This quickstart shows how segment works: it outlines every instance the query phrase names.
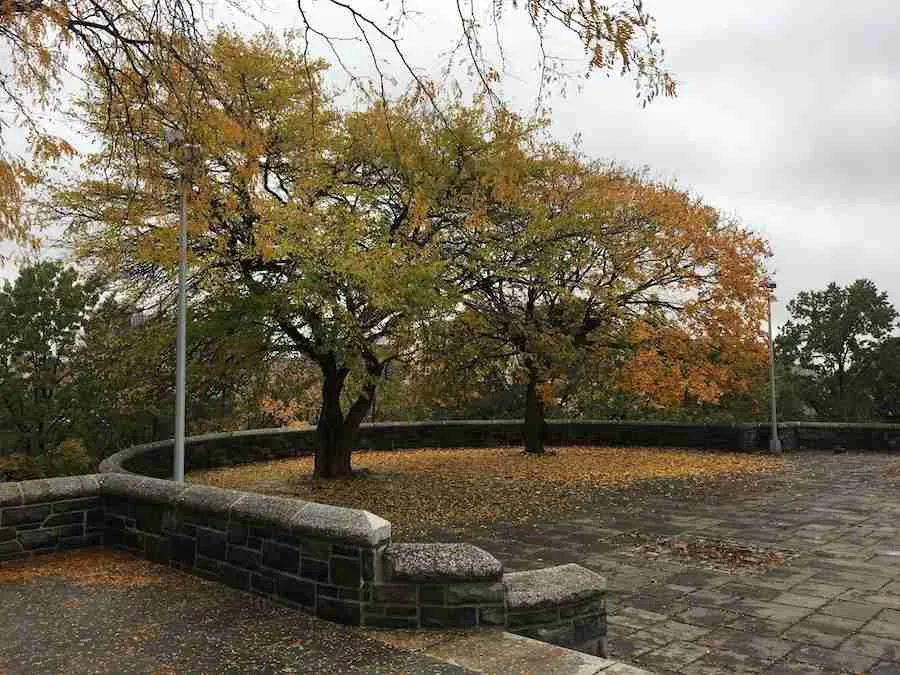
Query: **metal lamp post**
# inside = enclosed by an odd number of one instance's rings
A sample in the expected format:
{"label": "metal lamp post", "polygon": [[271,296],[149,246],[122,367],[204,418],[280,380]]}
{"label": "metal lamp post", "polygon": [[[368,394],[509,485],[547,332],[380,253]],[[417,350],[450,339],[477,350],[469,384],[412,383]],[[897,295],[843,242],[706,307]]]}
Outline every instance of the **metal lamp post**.
{"label": "metal lamp post", "polygon": [[179,178],[179,199],[180,203],[179,232],[179,254],[177,310],[176,357],[176,400],[173,477],[176,482],[183,482],[185,470],[185,452],[184,448],[186,408],[186,315],[187,273],[187,202],[190,185],[189,170],[194,159],[194,153],[196,146],[183,143],[185,137],[178,130],[166,129],[166,140],[180,157]]}
{"label": "metal lamp post", "polygon": [[761,285],[767,290],[768,324],[768,348],[770,379],[771,415],[771,430],[769,448],[771,453],[776,454],[781,454],[782,450],[781,443],[778,435],[776,399],[775,372],[774,350],[772,316],[772,306],[773,292],[777,285],[767,277]]}

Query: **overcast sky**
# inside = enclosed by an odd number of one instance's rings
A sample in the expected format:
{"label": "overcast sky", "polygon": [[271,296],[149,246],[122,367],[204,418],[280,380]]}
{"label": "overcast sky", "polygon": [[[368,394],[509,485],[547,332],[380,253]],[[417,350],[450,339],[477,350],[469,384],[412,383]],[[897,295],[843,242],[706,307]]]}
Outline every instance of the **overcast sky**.
{"label": "overcast sky", "polygon": [[[656,16],[668,63],[680,84],[677,99],[657,100],[643,110],[635,100],[630,79],[592,77],[581,90],[553,97],[553,134],[566,141],[581,133],[585,153],[651,171],[701,195],[708,203],[736,216],[769,239],[775,254],[772,264],[779,284],[777,318],[781,320],[783,303],[798,291],[868,276],[900,307],[900,273],[898,269],[900,185],[900,3],[881,0],[787,2],[783,0],[645,0],[646,8]],[[454,3],[408,0],[408,5],[428,10],[405,29],[403,45],[413,62],[436,75],[439,53],[459,37]],[[511,17],[504,26],[508,72],[503,93],[521,109],[531,109],[536,89],[534,40],[521,17]],[[280,28],[298,24],[295,3],[271,3],[269,12],[256,14],[257,23],[241,18],[236,24],[248,32],[265,24]],[[318,10],[314,18],[333,33],[348,33],[351,27],[343,18]],[[342,44],[348,63],[362,71],[370,67],[366,53],[351,43]],[[235,22],[224,11],[212,21]],[[360,7],[379,3],[359,1]]]}
{"label": "overcast sky", "polygon": [[[783,303],[798,291],[868,276],[900,307],[900,272],[898,268],[900,193],[900,3],[887,0],[788,2],[781,0],[645,0],[646,8],[656,16],[668,63],[680,83],[677,99],[657,100],[643,110],[635,100],[630,79],[593,78],[581,89],[553,99],[553,133],[565,141],[580,133],[586,154],[649,169],[701,195],[711,204],[734,215],[769,239],[775,254],[771,264],[779,286],[777,316],[781,320]],[[524,110],[534,104],[534,43],[524,23],[509,20],[505,44],[510,71],[503,92]],[[404,45],[422,65],[457,37],[453,3],[440,3],[443,7],[417,19],[405,33]],[[275,14],[275,22],[291,25],[293,6]],[[334,16],[334,30],[347,30]],[[419,7],[439,4],[419,2]]]}

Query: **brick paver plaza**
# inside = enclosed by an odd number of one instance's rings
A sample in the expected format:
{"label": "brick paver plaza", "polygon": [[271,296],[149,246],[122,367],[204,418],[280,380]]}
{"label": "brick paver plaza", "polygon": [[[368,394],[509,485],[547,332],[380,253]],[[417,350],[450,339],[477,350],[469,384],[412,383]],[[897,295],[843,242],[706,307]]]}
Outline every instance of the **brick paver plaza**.
{"label": "brick paver plaza", "polygon": [[[900,464],[897,454],[805,452],[786,456],[785,475],[765,479],[754,489],[700,500],[664,494],[611,493],[606,504],[599,502],[596,511],[526,527],[498,526],[458,535],[494,553],[512,569],[576,561],[607,576],[609,587],[610,656],[661,673],[715,673],[732,672],[811,673],[834,672],[900,673],[900,477],[892,477],[889,468]],[[674,535],[692,535],[771,547],[791,553],[783,564],[755,574],[730,574],[697,564],[686,564],[666,556],[646,558],[639,543]]]}

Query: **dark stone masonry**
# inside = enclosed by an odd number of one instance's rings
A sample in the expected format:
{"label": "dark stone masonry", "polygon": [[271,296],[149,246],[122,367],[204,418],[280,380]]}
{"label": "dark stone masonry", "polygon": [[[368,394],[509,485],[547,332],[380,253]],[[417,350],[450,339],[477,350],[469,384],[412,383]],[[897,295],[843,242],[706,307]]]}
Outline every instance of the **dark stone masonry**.
{"label": "dark stone masonry", "polygon": [[384,628],[452,628],[501,627],[526,636],[592,653],[605,653],[604,578],[575,564],[535,572],[504,574],[501,562],[482,549],[466,544],[390,544],[390,523],[368,512],[327,505],[124,474],[105,474],[0,484],[0,563],[74,547],[104,545],[127,550],[146,558],[231,586],[339,623]]}
{"label": "dark stone masonry", "polygon": [[[547,445],[583,445],[681,447],[709,450],[766,451],[769,446],[770,426],[762,423],[722,424],[700,424],[663,422],[566,420],[548,420],[546,427]],[[522,420],[452,420],[448,421],[374,423],[361,425],[357,445],[360,450],[384,450],[431,447],[484,447],[518,445],[522,443]],[[315,429],[260,429],[194,436],[186,439],[188,469],[220,467],[310,454],[316,446]],[[778,425],[784,451],[847,449],[887,451],[900,451],[900,424],[877,424],[786,422]],[[122,472],[166,478],[171,474],[173,440],[165,440],[122,450],[103,461],[100,472]]]}

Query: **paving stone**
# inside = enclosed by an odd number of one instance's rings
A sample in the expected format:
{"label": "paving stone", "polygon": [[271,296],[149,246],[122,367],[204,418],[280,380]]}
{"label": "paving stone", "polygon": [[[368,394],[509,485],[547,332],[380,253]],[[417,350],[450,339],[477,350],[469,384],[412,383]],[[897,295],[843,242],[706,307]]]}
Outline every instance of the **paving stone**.
{"label": "paving stone", "polygon": [[685,675],[720,675],[724,673],[736,673],[741,674],[760,673],[770,666],[769,661],[747,657],[743,654],[739,654],[726,649],[718,649],[698,659],[684,667],[681,672]]}
{"label": "paving stone", "polygon": [[651,641],[646,640],[639,638],[639,632],[631,635],[626,635],[618,634],[617,631],[612,631],[608,638],[608,644],[609,656],[624,661],[634,661],[638,656],[651,651],[659,646]]}
{"label": "paving stone", "polygon": [[879,608],[870,604],[848,601],[834,600],[817,610],[821,613],[839,617],[866,621],[870,619],[878,613]]}
{"label": "paving stone", "polygon": [[726,625],[727,627],[751,634],[763,637],[779,637],[792,625],[788,623],[781,623],[750,616],[741,616]]}
{"label": "paving stone", "polygon": [[825,649],[814,645],[805,645],[795,650],[791,655],[792,659],[828,670],[849,671],[855,673],[863,673],[877,661],[872,657],[844,650]]}
{"label": "paving stone", "polygon": [[881,608],[885,607],[895,609],[900,609],[900,596],[888,593],[877,593],[875,594],[865,594],[856,598],[860,601],[870,603]]}
{"label": "paving stone", "polygon": [[716,627],[725,624],[738,618],[739,614],[722,609],[699,606],[695,606],[677,615],[679,620],[694,625],[706,627]]}
{"label": "paving stone", "polygon": [[704,605],[728,605],[733,603],[739,599],[738,596],[727,593],[724,593],[719,590],[706,589],[702,589],[689,595],[685,600],[692,603],[698,603]]}
{"label": "paving stone", "polygon": [[895,661],[900,661],[900,640],[895,640],[888,638],[862,633],[858,633],[849,637],[840,645],[840,649],[868,655],[880,659]]}
{"label": "paving stone", "polygon": [[821,666],[815,665],[794,660],[789,657],[780,661],[765,671],[766,675],[820,675],[824,672]]}
{"label": "paving stone", "polygon": [[774,637],[762,637],[727,628],[720,628],[697,640],[702,644],[706,645],[716,650],[727,650],[750,659],[773,661],[785,655],[797,646],[796,642]]}
{"label": "paving stone", "polygon": [[792,589],[792,592],[825,598],[829,599],[834,598],[849,590],[847,586],[843,586],[824,582],[807,580],[799,584]]}
{"label": "paving stone", "polygon": [[643,631],[643,634],[655,635],[663,639],[670,641],[675,640],[695,640],[710,632],[710,629],[705,627],[692,625],[676,621],[667,620],[662,622],[657,623]]}
{"label": "paving stone", "polygon": [[889,623],[900,624],[900,611],[888,609],[884,609],[877,617],[880,621],[884,621]]}
{"label": "paving stone", "polygon": [[773,602],[793,606],[812,609],[820,607],[826,603],[827,599],[814,596],[788,592],[789,593],[783,593],[773,598]]}
{"label": "paving stone", "polygon": [[879,615],[864,625],[859,631],[863,633],[872,634],[897,640],[900,640],[900,624],[894,622],[890,620],[884,620]]}
{"label": "paving stone", "polygon": [[784,637],[801,642],[809,643],[823,647],[836,648],[843,640],[863,626],[864,621],[843,618],[821,614],[815,614],[797,623],[784,633]]}
{"label": "paving stone", "polygon": [[608,614],[607,620],[610,625],[623,626],[638,630],[646,628],[655,624],[666,620],[666,616],[661,614],[646,611],[626,606],[619,609],[613,613]]}
{"label": "paving stone", "polygon": [[654,668],[658,670],[678,670],[701,657],[710,653],[709,648],[689,642],[676,641],[644,654],[640,657],[640,663]]}
{"label": "paving stone", "polygon": [[730,594],[742,599],[748,599],[764,601],[770,601],[779,595],[778,589],[768,588],[764,586],[752,585],[746,583],[732,582],[718,587],[719,592]]}
{"label": "paving stone", "polygon": [[729,609],[749,614],[758,618],[771,620],[776,622],[793,623],[798,621],[813,612],[810,608],[794,607],[780,604],[747,599],[739,601],[730,606]]}

